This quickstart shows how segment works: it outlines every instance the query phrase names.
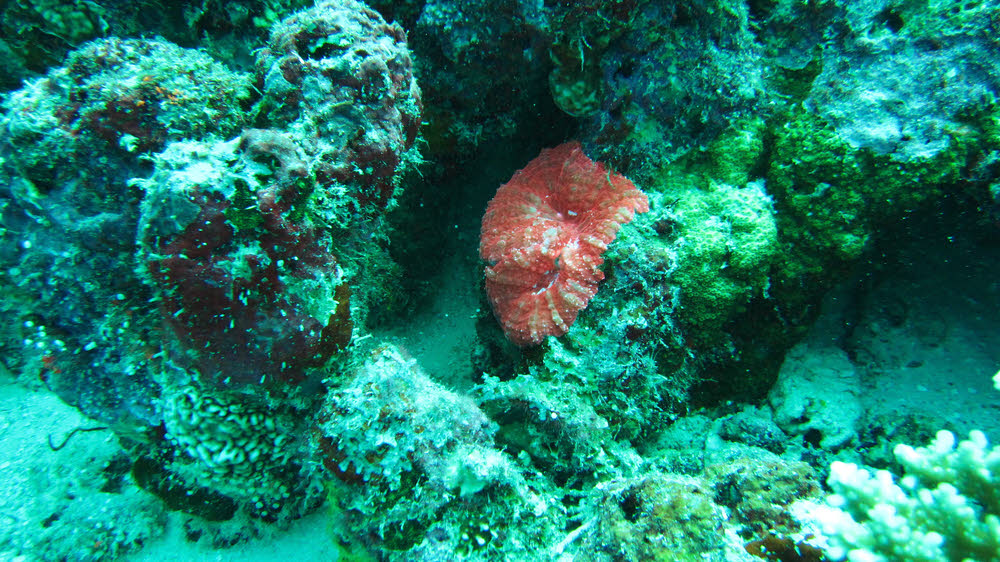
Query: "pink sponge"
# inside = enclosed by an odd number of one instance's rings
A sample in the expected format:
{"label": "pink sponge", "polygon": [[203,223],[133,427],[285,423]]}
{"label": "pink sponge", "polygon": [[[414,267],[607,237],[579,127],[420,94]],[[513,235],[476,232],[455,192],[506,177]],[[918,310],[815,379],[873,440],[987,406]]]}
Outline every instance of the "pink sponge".
{"label": "pink sponge", "polygon": [[516,172],[509,182],[500,187],[488,206],[482,222],[480,256],[489,263],[486,269],[486,287],[493,309],[509,339],[520,346],[538,344],[548,335],[563,336],[596,292],[598,283],[605,277],[600,269],[603,253],[614,239],[621,225],[631,221],[635,213],[649,211],[647,197],[625,177],[607,170],[603,164],[592,161],[583,153],[580,143],[573,141],[543,151],[523,169]]}

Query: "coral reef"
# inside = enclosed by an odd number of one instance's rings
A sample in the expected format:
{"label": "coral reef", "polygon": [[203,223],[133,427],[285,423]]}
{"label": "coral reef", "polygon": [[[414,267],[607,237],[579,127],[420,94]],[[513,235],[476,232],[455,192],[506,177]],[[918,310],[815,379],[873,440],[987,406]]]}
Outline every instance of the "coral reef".
{"label": "coral reef", "polygon": [[0,52],[4,55],[0,63],[0,90],[17,89],[25,82],[43,75],[49,68],[61,64],[66,55],[92,39],[118,37],[160,37],[174,44],[199,47],[216,59],[225,60],[246,71],[252,63],[253,52],[262,46],[272,25],[294,12],[312,4],[309,0],[238,0],[231,2],[219,2],[212,0],[185,0],[167,3],[146,1],[142,2],[113,1],[97,2],[70,0],[17,0],[0,5]]}
{"label": "coral reef", "polygon": [[162,400],[165,435],[177,452],[168,470],[181,478],[243,503],[257,517],[273,520],[284,510],[300,514],[317,503],[321,488],[317,474],[303,469],[300,460],[295,459],[295,444],[290,431],[295,425],[279,412],[270,410],[246,396],[202,393],[191,387],[185,387]]}
{"label": "coral reef", "polygon": [[[157,537],[217,549],[282,534],[297,524],[338,544],[339,556],[391,560],[781,560],[990,558],[997,550],[995,419],[982,382],[965,375],[995,363],[996,231],[1000,211],[1000,59],[996,58],[999,8],[988,2],[713,1],[708,2],[477,0],[266,0],[155,2],[11,1],[0,6],[0,87],[10,90],[0,104],[0,375],[26,389],[0,409],[0,429],[11,446],[10,496],[1,502],[0,556],[84,560],[126,556]],[[76,427],[39,424],[66,437],[60,445],[11,418],[21,404],[50,409]],[[944,431],[929,448],[900,447],[940,428],[963,433],[982,427],[959,445]],[[834,507],[815,507],[829,463]],[[96,424],[51,405],[52,392]],[[807,541],[819,530],[827,534],[826,555]],[[860,464],[908,474],[868,473]]]}
{"label": "coral reef", "polygon": [[800,256],[785,262],[776,289],[785,299],[783,285],[786,279],[827,278],[831,272],[842,272],[871,246],[872,237],[881,226],[942,197],[947,193],[963,187],[957,181],[972,155],[978,133],[973,129],[964,127],[953,130],[953,134],[939,135],[940,149],[934,150],[928,146],[927,152],[911,156],[900,153],[882,154],[868,147],[853,147],[843,132],[832,129],[825,120],[815,115],[796,111],[776,136],[768,178],[768,187],[775,197],[782,240],[791,245]]}
{"label": "coral reef", "polygon": [[486,288],[494,310],[509,338],[519,345],[539,344],[547,335],[563,335],[574,322],[578,311],[586,307],[604,276],[599,268],[603,261],[601,256],[614,239],[621,224],[630,222],[635,214],[649,211],[647,199],[628,179],[587,158],[579,144],[570,142],[544,151],[501,187],[486,209],[481,230],[480,256],[487,261]]}
{"label": "coral reef", "polygon": [[[766,322],[780,323],[760,311],[769,306],[770,266],[778,257],[778,234],[772,203],[762,183],[748,180],[762,150],[760,123],[755,121],[715,142],[703,153],[682,160],[662,170],[646,183],[651,209],[623,227],[603,255],[607,279],[560,344],[550,341],[540,357],[523,356],[501,366],[498,357],[511,357],[511,352],[498,345],[483,346],[481,369],[504,379],[512,378],[507,369],[517,371],[517,360],[528,364],[520,369],[539,379],[572,386],[565,392],[588,397],[618,435],[628,438],[647,436],[691,398],[690,392],[704,377],[709,364],[718,379],[723,366],[734,374],[727,393],[759,393],[774,380],[784,349],[770,341],[766,346],[746,342],[764,340],[768,334],[759,328]],[[776,342],[788,332],[774,328]],[[733,353],[751,347],[755,353]]]}
{"label": "coral reef", "polygon": [[612,426],[594,407],[583,389],[576,389],[560,380],[545,381],[529,375],[522,375],[511,381],[503,383],[491,378],[486,380],[479,392],[483,410],[500,424],[497,440],[520,457],[530,458],[534,466],[543,471],[557,484],[572,486],[600,481],[610,475],[618,475],[620,465],[632,470],[639,457],[628,445],[615,441]]}
{"label": "coral reef", "polygon": [[758,298],[766,298],[769,283],[768,270],[777,255],[778,237],[772,202],[761,182],[753,182],[740,187],[717,183],[705,189],[671,188],[667,193],[678,198],[659,225],[660,229],[669,228],[668,238],[673,240],[675,266],[670,280],[678,286],[680,302],[676,315],[684,330],[686,342],[691,347],[709,348],[726,339],[726,325],[747,308],[747,304]]}
{"label": "coral reef", "polygon": [[602,55],[622,34],[630,30],[636,16],[642,13],[641,7],[645,2],[628,0],[614,2],[586,1],[560,4],[552,7],[548,13],[550,24],[551,41],[550,54],[552,66],[548,76],[549,90],[554,102],[563,112],[578,118],[590,117],[600,110],[603,76],[601,67]]}
{"label": "coral reef", "polygon": [[[210,131],[223,136],[235,134],[248,120],[243,104],[249,98],[250,76],[233,72],[201,53],[184,49],[160,40],[126,40],[110,38],[90,43],[72,54],[66,64],[5,99],[4,134],[8,165],[14,167],[39,189],[47,193],[76,179],[84,169],[91,178],[107,184],[141,172],[138,155],[146,151],[162,149],[166,141],[201,136]],[[93,204],[97,204],[114,193],[113,185],[102,185],[104,191],[95,193]],[[103,154],[107,160],[99,163],[91,154]],[[13,145],[22,149],[11,151]]]}
{"label": "coral reef", "polygon": [[739,533],[745,537],[765,537],[771,534],[785,536],[792,535],[802,530],[802,526],[792,515],[791,507],[796,501],[820,498],[822,489],[817,472],[805,462],[783,460],[765,453],[749,453],[732,459],[710,465],[705,469],[705,477],[712,483],[715,502],[728,508],[730,517],[741,526]]}
{"label": "coral reef", "polygon": [[710,487],[698,479],[682,476],[650,476],[635,480],[613,481],[600,485],[601,503],[596,514],[595,530],[591,537],[593,548],[605,551],[609,558],[632,561],[649,560],[675,560],[679,562],[692,562],[719,555],[725,542],[723,528],[723,511],[713,501]]}
{"label": "coral reef", "polygon": [[5,3],[0,10],[0,27],[3,31],[0,47],[4,55],[3,72],[0,87],[8,89],[16,86],[19,79],[28,76],[32,72],[43,72],[50,66],[57,64],[70,46],[77,46],[88,40],[104,36],[109,26],[105,9],[95,3],[85,2],[65,2],[58,0],[47,0],[38,2],[18,1]]}

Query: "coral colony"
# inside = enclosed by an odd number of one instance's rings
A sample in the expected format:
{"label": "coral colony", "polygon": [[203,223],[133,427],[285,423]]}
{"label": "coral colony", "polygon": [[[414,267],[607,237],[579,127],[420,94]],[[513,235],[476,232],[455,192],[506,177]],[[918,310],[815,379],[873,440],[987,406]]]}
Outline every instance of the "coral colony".
{"label": "coral colony", "polygon": [[547,149],[500,187],[488,206],[482,221],[480,256],[489,264],[486,270],[486,289],[493,308],[508,338],[519,345],[539,344],[546,336],[563,336],[594,295],[604,275],[600,268],[603,262],[602,255],[615,237],[621,225],[630,222],[635,214],[649,211],[648,199],[626,178],[589,159],[578,142],[570,142],[551,149]]}
{"label": "coral colony", "polygon": [[694,2],[635,0],[235,0],[223,2],[0,2],[0,346],[0,560],[84,562],[157,557],[240,559],[255,540],[289,558],[390,561],[715,562],[943,562],[1000,560],[1000,424],[988,376],[998,368],[1000,177],[1000,2],[967,0],[709,0]]}

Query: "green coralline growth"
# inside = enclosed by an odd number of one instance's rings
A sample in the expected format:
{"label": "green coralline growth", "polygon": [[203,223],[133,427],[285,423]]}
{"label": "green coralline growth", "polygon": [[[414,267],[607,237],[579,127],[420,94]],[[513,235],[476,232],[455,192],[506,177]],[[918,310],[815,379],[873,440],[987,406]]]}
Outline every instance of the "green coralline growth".
{"label": "green coralline growth", "polygon": [[691,562],[705,560],[707,556],[718,557],[724,543],[724,534],[721,530],[724,517],[722,509],[713,502],[713,489],[700,479],[684,476],[654,474],[647,477],[608,482],[597,490],[596,528],[590,540],[596,539],[594,547],[603,554],[615,553],[613,559],[630,561]]}
{"label": "green coralline growth", "polygon": [[803,282],[815,287],[827,287],[860,257],[879,230],[953,191],[973,150],[981,137],[973,127],[959,126],[948,135],[948,147],[927,158],[904,159],[853,147],[819,117],[799,109],[792,111],[787,122],[775,127],[767,180],[768,190],[775,199],[780,236],[785,257],[778,265],[777,281],[781,297],[794,300]]}
{"label": "green coralline growth", "polygon": [[681,325],[685,344],[702,350],[726,345],[730,338],[725,332],[726,324],[745,311],[750,300],[767,296],[769,270],[778,249],[777,228],[771,201],[762,182],[751,181],[759,168],[763,150],[764,121],[752,118],[728,130],[702,151],[689,153],[677,161],[651,174],[650,182],[656,204],[650,218],[641,217],[640,221],[650,221],[660,241],[668,244],[675,255],[670,282],[677,286],[679,303],[676,316]]}
{"label": "green coralline growth", "polygon": [[769,282],[768,271],[777,249],[777,232],[770,199],[757,183],[738,188],[724,184],[719,184],[706,191],[696,191],[679,200],[674,209],[679,225],[677,232],[679,241],[678,268],[674,278],[681,288],[681,304],[679,314],[691,344],[699,347],[719,342],[726,324],[745,310],[746,304],[754,298],[765,297]]}
{"label": "green coralline growth", "polygon": [[68,50],[88,40],[105,35],[108,29],[105,10],[95,2],[54,0],[17,0],[3,3],[0,10],[0,51],[3,55],[0,65],[0,89],[16,88],[20,81],[33,73],[39,73],[59,63]]}

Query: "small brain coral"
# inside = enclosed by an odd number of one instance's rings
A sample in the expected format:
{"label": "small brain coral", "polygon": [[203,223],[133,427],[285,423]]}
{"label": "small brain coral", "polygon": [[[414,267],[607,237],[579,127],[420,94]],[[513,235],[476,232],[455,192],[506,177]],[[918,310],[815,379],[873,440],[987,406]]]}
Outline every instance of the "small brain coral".
{"label": "small brain coral", "polygon": [[520,346],[538,344],[548,335],[563,336],[596,292],[598,283],[605,277],[600,269],[603,253],[615,238],[621,225],[631,221],[636,213],[649,211],[647,197],[627,178],[607,170],[603,164],[592,161],[584,154],[580,144],[574,141],[544,151],[499,188],[487,208],[481,227],[480,255],[486,262],[486,289],[494,311],[509,339]]}

